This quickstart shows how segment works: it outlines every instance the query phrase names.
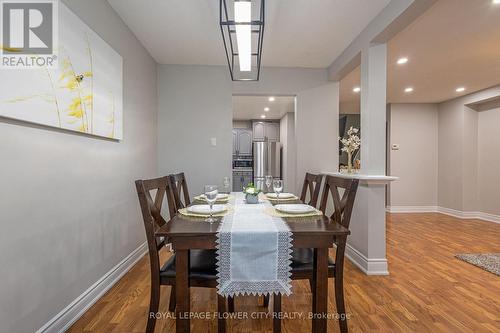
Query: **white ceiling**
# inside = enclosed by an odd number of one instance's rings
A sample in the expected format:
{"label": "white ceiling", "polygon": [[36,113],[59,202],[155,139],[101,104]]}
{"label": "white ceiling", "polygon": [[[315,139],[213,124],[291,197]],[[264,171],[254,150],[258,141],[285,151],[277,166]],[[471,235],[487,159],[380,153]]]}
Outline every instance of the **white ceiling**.
{"label": "white ceiling", "polygon": [[[500,4],[494,5],[491,0],[440,0],[408,27],[393,38],[388,44],[388,86],[387,91],[388,101],[392,103],[431,103],[440,102],[500,84]],[[359,94],[352,93],[352,88],[359,84],[360,71],[358,67],[341,81],[341,101],[347,102],[359,100]],[[404,65],[396,65],[398,57],[409,57],[409,62]],[[463,93],[457,93],[455,89],[461,86],[467,88]],[[413,87],[414,91],[409,94],[403,92],[406,87]]]}
{"label": "white ceiling", "polygon": [[[265,29],[262,62],[264,66],[326,68],[333,61],[383,8],[388,4],[391,0],[268,0],[266,4]],[[169,64],[226,65],[226,59],[219,24],[219,0],[107,0],[159,64]]]}
{"label": "white ceiling", "polygon": [[[266,120],[275,119],[281,119],[287,112],[294,112],[295,108],[295,97],[291,96],[275,96],[275,101],[271,102],[268,100],[269,96],[233,96],[233,120],[246,120],[261,119],[260,115],[266,115]],[[264,111],[264,107],[269,107],[269,111]]]}

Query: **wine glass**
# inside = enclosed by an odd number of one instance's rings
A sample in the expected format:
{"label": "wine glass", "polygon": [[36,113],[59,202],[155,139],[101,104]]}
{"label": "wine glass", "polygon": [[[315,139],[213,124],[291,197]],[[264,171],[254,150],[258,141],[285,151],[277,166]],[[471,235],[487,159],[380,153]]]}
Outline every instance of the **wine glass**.
{"label": "wine glass", "polygon": [[266,177],[265,175],[265,181],[267,192],[270,192],[270,188],[272,184],[273,178],[271,175],[267,175]]}
{"label": "wine glass", "polygon": [[277,200],[278,205],[279,203],[279,194],[282,192],[283,188],[283,180],[278,179],[274,179],[273,184],[274,191],[276,194]]}
{"label": "wine glass", "polygon": [[230,193],[230,188],[229,190],[230,182],[230,178],[228,177],[224,177],[223,182],[224,187],[224,191],[227,193]]}
{"label": "wine glass", "polygon": [[210,223],[212,223],[216,220],[213,218],[213,205],[216,201],[218,193],[218,189],[217,186],[213,185],[207,185],[206,184],[204,193],[205,193],[206,200],[210,207],[210,215],[208,219],[206,221]]}

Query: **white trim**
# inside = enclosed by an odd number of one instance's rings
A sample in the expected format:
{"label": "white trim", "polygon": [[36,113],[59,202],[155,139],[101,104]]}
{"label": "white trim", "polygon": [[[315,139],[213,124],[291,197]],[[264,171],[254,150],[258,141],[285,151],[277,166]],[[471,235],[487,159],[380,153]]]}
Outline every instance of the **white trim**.
{"label": "white trim", "polygon": [[433,212],[437,212],[439,207],[435,206],[387,206],[387,211],[391,213],[416,213]]}
{"label": "white trim", "polygon": [[437,206],[387,206],[386,208],[387,212],[392,213],[427,213],[431,212],[440,213],[451,216],[461,219],[478,219],[489,222],[500,223],[500,215],[496,215],[483,212],[465,211],[461,211],[449,208]]}
{"label": "white trim", "polygon": [[349,260],[363,272],[367,275],[389,275],[387,259],[383,258],[377,259],[369,259],[363,254],[349,244],[346,245],[345,255]]}
{"label": "white trim", "polygon": [[147,251],[147,243],[145,242],[136,249],[109,271],[90,287],[39,329],[35,333],[58,333],[65,332],[72,325],[118,281],[142,258]]}

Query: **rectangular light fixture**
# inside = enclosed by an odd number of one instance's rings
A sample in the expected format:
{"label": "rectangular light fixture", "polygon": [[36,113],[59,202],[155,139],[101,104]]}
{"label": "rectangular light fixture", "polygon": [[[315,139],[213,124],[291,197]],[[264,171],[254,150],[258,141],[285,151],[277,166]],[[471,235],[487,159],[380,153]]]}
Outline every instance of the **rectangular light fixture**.
{"label": "rectangular light fixture", "polygon": [[220,5],[219,10],[220,21],[219,22],[224,49],[232,81],[259,81],[260,75],[265,19],[265,0],[219,0]]}
{"label": "rectangular light fixture", "polygon": [[240,71],[251,71],[251,66],[252,58],[251,51],[252,53],[251,42],[251,1],[235,1],[234,6],[234,15],[235,23],[249,23],[247,24],[235,24],[237,46],[238,48],[238,55],[239,61]]}

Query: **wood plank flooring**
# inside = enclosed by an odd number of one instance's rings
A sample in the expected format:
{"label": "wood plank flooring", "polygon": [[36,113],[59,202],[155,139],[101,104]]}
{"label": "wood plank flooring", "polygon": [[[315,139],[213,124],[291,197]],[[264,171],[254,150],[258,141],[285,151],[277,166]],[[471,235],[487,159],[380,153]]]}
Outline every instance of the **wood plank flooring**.
{"label": "wood plank flooring", "polygon": [[[462,220],[440,214],[426,213],[422,214],[389,214],[387,225],[387,255],[389,262],[390,276],[365,276],[346,259],[345,287],[347,311],[350,316],[348,323],[351,332],[500,332],[500,277],[454,258],[456,253],[477,253],[500,252],[500,224],[474,220]],[[149,301],[149,267],[148,258],[144,256],[117,284],[71,327],[70,332],[144,332]],[[311,321],[304,318],[291,318],[301,312],[305,317],[310,310],[312,297],[307,281],[293,281],[293,296],[282,298],[282,310],[291,317],[282,321],[282,332],[311,332]],[[263,317],[263,319],[227,319],[228,332],[272,332],[272,319]],[[216,295],[214,290],[195,288],[191,293],[192,310],[196,312],[215,311]],[[266,310],[256,297],[236,298],[236,311],[249,313],[256,312],[265,317]],[[193,319],[191,323],[191,332],[217,332],[216,319]],[[170,318],[157,320],[156,332],[175,332],[175,321]],[[170,287],[163,287],[160,308],[167,315]],[[332,280],[329,281],[329,313],[336,313]],[[339,332],[338,323],[333,319],[328,322],[328,332]],[[167,257],[170,253],[164,250],[163,257]]]}

